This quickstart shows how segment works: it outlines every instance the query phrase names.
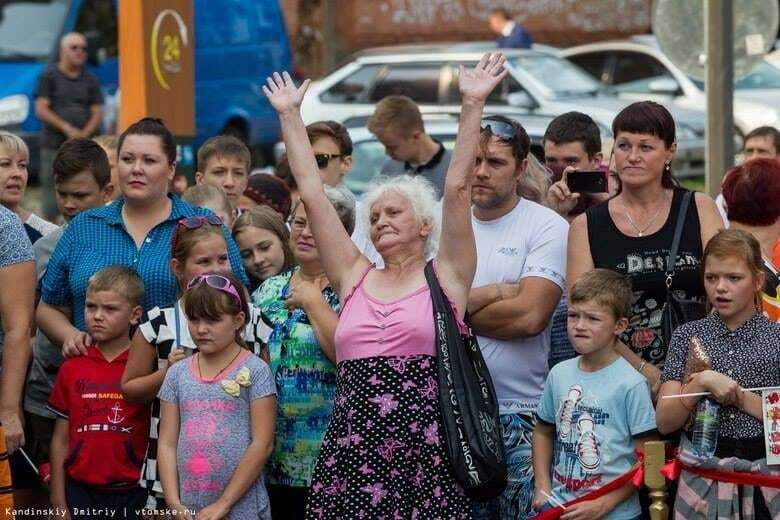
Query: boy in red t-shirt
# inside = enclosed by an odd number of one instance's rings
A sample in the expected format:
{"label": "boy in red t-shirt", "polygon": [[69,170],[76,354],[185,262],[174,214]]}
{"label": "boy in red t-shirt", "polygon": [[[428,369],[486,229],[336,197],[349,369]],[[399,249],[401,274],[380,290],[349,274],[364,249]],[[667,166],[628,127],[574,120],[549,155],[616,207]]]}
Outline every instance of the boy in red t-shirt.
{"label": "boy in red t-shirt", "polygon": [[93,343],[87,350],[87,355],[67,359],[60,369],[47,407],[58,416],[51,445],[51,503],[62,512],[68,510],[73,517],[96,516],[115,518],[139,518],[147,498],[147,491],[137,485],[147,445],[150,415],[149,405],[139,405],[126,402],[120,388],[120,382],[128,357],[130,327],[137,323],[142,313],[143,283],[137,272],[125,266],[113,266],[101,270],[90,279],[86,295],[85,322]]}

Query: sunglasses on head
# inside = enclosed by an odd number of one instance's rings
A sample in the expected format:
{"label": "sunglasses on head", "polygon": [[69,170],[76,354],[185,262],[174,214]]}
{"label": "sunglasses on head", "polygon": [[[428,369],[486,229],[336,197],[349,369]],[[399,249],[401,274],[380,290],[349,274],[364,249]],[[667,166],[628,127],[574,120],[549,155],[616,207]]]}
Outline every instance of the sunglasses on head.
{"label": "sunglasses on head", "polygon": [[502,140],[509,141],[513,140],[517,137],[518,129],[511,124],[501,121],[490,119],[482,119],[480,125],[481,132],[489,132],[494,136]]}
{"label": "sunglasses on head", "polygon": [[315,158],[318,168],[323,169],[327,167],[331,159],[336,158],[342,157],[342,154],[329,154],[323,153],[321,154],[315,154]]}
{"label": "sunglasses on head", "polygon": [[233,283],[227,278],[223,276],[215,274],[203,274],[192,279],[187,286],[187,292],[205,283],[207,285],[212,288],[232,296],[238,304],[240,308],[243,308],[243,303],[239,293],[239,289],[235,287]]}
{"label": "sunglasses on head", "polygon": [[185,228],[189,230],[193,230],[201,227],[207,224],[215,226],[220,226],[224,223],[221,218],[215,215],[208,215],[204,216],[200,215],[201,216],[192,216],[181,219],[177,222],[172,241],[172,251],[175,251],[181,229]]}

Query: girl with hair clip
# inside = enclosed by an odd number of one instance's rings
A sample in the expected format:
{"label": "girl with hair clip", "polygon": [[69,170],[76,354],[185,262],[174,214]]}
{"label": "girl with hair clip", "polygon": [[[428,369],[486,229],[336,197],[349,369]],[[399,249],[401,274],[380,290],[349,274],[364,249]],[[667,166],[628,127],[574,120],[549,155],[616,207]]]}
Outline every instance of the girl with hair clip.
{"label": "girl with hair clip", "polygon": [[[766,462],[761,394],[744,389],[780,386],[780,325],[764,316],[761,311],[761,294],[764,284],[763,260],[759,244],[754,237],[741,230],[726,230],[715,235],[705,249],[703,259],[704,285],[712,312],[706,318],[681,325],[673,334],[663,374],[657,410],[658,431],[666,435],[685,427],[691,417],[717,414],[719,421],[716,444],[697,440],[698,436],[687,431],[682,435],[678,459],[681,471],[674,516],[679,519],[727,518],[734,519],[750,518],[758,520],[776,518],[780,515],[780,493],[768,487],[733,485],[742,481],[734,479],[740,475],[748,481],[757,476],[773,475],[780,482],[780,469],[769,469]],[[708,391],[708,396],[692,395]]]}
{"label": "girl with hair clip", "polygon": [[[364,200],[366,225],[373,245],[381,256],[385,267],[377,270],[355,246],[326,195],[299,110],[309,82],[297,88],[288,74],[274,74],[263,90],[278,113],[291,168],[325,272],[343,305],[334,337],[338,376],[334,408],[315,466],[306,508],[307,518],[471,518],[471,503],[455,480],[446,455],[436,389],[436,341],[431,294],[424,272],[439,225],[433,186],[419,177],[399,176],[372,187]],[[471,189],[480,139],[480,123],[487,97],[507,74],[503,54],[486,54],[472,70],[460,69],[459,79],[462,107],[457,139],[443,189],[441,239],[433,260],[439,282],[449,296],[455,317],[463,319],[476,267],[476,247],[471,221]]]}
{"label": "girl with hair clip", "polygon": [[[179,298],[172,306],[154,307],[145,313],[132,340],[128,362],[122,378],[122,389],[128,400],[139,401],[152,401],[152,418],[150,430],[150,440],[141,477],[141,485],[147,488],[150,494],[149,508],[164,509],[163,492],[157,471],[156,456],[160,404],[156,397],[168,369],[173,365],[199,348],[189,332],[187,316],[184,311],[183,298]],[[223,234],[221,220],[211,215],[185,218],[178,222],[172,237],[170,269],[174,274],[181,293],[194,278],[208,272],[231,273],[226,241]],[[259,356],[265,355],[263,339],[271,332],[263,325],[259,311],[250,304],[243,339],[250,350]]]}
{"label": "girl with hair clip", "polygon": [[198,275],[189,282],[183,300],[189,331],[198,348],[198,352],[168,370],[159,393],[161,404],[160,438],[158,445],[160,475],[168,507],[187,518],[205,520],[234,519],[270,519],[270,509],[262,472],[273,446],[276,401],[274,385],[268,365],[248,351],[242,337],[249,311],[243,287],[232,275],[211,273]]}

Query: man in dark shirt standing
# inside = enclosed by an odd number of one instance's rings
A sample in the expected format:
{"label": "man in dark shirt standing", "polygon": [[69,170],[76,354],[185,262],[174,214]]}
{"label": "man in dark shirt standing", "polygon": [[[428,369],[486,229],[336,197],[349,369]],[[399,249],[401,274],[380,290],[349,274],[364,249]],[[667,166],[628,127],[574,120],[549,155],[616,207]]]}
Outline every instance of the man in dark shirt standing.
{"label": "man in dark shirt standing", "polygon": [[383,98],[377,105],[374,112],[367,125],[368,130],[375,135],[385,148],[386,155],[391,159],[383,166],[381,173],[388,176],[405,174],[420,175],[430,181],[436,189],[438,198],[442,195],[445,177],[451,158],[451,152],[444,148],[443,144],[429,136],[425,131],[421,114],[417,105],[407,96],[394,95]]}
{"label": "man in dark shirt standing", "polygon": [[512,20],[509,13],[504,9],[493,9],[488,16],[488,22],[491,30],[499,36],[496,41],[498,48],[515,48],[530,49],[533,43],[531,38],[527,31],[519,24]]}
{"label": "man in dark shirt standing", "polygon": [[52,171],[52,163],[58,148],[68,138],[88,138],[95,134],[101,122],[103,98],[99,83],[96,77],[84,68],[87,57],[87,42],[85,37],[78,33],[69,33],[62,37],[60,44],[59,62],[48,66],[41,75],[36,92],[36,114],[43,124],[40,139],[40,178],[44,216],[49,219],[55,219],[58,213],[56,204]]}

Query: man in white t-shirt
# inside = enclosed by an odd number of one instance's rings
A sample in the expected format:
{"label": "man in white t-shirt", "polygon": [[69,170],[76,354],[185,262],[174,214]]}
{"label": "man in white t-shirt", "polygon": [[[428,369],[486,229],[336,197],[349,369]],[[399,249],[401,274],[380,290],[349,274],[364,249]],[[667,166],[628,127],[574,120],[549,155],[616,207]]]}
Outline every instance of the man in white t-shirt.
{"label": "man in white t-shirt", "polygon": [[531,437],[535,422],[534,412],[541,396],[548,369],[548,355],[550,344],[550,321],[565,286],[568,223],[552,210],[520,197],[517,189],[525,172],[530,141],[521,124],[502,116],[492,116],[482,120],[483,135],[472,188],[473,224],[477,249],[477,269],[469,299],[471,321],[498,395],[510,483],[501,497],[487,504],[475,507],[474,518],[526,519],[534,515],[531,505],[534,488],[531,455]]}

